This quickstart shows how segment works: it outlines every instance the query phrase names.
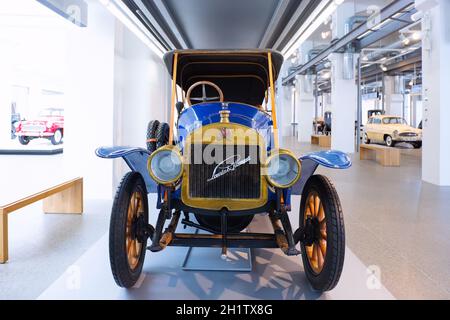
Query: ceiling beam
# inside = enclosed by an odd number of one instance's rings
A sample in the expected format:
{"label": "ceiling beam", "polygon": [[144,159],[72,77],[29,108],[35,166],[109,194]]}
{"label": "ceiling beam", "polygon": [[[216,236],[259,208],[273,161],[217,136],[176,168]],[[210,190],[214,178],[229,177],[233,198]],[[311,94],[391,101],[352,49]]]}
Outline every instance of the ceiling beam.
{"label": "ceiling beam", "polygon": [[[283,85],[287,85],[294,80],[296,75],[301,74],[305,72],[326,58],[332,53],[337,52],[349,44],[355,42],[359,38],[372,30],[367,23],[364,23],[359,26],[332,44],[331,45],[305,64],[292,68],[292,72],[287,77],[283,79]],[[380,15],[380,23],[383,23],[398,13],[401,12],[415,3],[415,0],[397,0],[392,3],[381,10]]]}
{"label": "ceiling beam", "polygon": [[261,50],[267,48],[268,42],[273,35],[275,28],[276,28],[279,21],[284,14],[289,4],[289,0],[280,0],[271,19],[269,24],[266,29],[264,34],[260,41],[258,46]]}
{"label": "ceiling beam", "polygon": [[168,9],[163,0],[153,0],[154,3],[157,8],[169,27],[176,38],[182,47],[182,49],[187,49],[191,48],[191,45],[189,41],[185,35],[181,32],[179,27],[178,25],[173,18],[173,14],[170,13]]}
{"label": "ceiling beam", "polygon": [[292,17],[286,26],[283,30],[279,38],[275,43],[273,47],[275,49],[279,47],[285,38],[292,29],[294,25],[300,18],[304,12],[307,7],[313,0],[302,0],[300,4],[294,13]]}
{"label": "ceiling beam", "polygon": [[411,16],[417,11],[414,9],[409,12],[405,13],[398,18],[400,19],[392,19],[392,21],[384,27],[378,30],[374,30],[372,33],[361,39],[358,43],[359,48],[366,48],[384,38],[400,30],[413,23]]}
{"label": "ceiling beam", "polygon": [[[176,45],[172,42],[170,38],[163,28],[159,25],[157,21],[152,14],[141,0],[133,0],[133,1],[138,8],[139,10],[135,12],[137,15],[141,15],[141,19],[145,20],[146,19],[147,19],[146,23],[148,28],[154,28],[156,31],[168,45],[170,50],[171,49],[176,49]],[[144,17],[142,17],[143,14]]]}

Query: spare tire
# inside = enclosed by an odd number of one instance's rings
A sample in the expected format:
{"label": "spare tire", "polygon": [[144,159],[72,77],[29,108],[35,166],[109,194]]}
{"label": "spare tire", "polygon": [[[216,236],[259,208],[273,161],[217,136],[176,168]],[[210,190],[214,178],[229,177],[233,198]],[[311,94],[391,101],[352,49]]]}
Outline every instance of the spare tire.
{"label": "spare tire", "polygon": [[[239,233],[245,229],[249,226],[253,219],[254,215],[245,215],[241,216],[228,216],[227,225],[227,233]],[[212,230],[217,233],[221,233],[221,219],[220,215],[214,216],[195,214],[198,223],[202,226]]]}
{"label": "spare tire", "polygon": [[153,153],[156,149],[157,147],[156,132],[160,123],[158,120],[153,120],[149,122],[147,129],[146,141],[147,149],[150,153]]}
{"label": "spare tire", "polygon": [[155,137],[156,139],[156,149],[169,144],[169,139],[170,129],[168,124],[166,123],[160,123],[156,131]]}

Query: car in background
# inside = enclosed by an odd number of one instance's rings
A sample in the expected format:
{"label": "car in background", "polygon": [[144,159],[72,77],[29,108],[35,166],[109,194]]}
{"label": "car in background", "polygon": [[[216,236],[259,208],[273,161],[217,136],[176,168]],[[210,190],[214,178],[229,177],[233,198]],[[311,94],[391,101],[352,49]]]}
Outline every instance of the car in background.
{"label": "car in background", "polygon": [[64,109],[60,108],[47,108],[42,110],[36,118],[29,120],[20,121],[16,129],[16,134],[20,143],[23,145],[27,145],[31,140],[39,138],[45,138],[51,141],[53,145],[61,144],[64,134]]}
{"label": "car in background", "polygon": [[370,118],[365,128],[364,139],[364,143],[369,144],[373,142],[376,143],[383,143],[389,147],[393,147],[398,143],[404,142],[412,144],[416,148],[422,148],[422,130],[409,126],[403,118],[396,116],[382,115],[378,115]]}

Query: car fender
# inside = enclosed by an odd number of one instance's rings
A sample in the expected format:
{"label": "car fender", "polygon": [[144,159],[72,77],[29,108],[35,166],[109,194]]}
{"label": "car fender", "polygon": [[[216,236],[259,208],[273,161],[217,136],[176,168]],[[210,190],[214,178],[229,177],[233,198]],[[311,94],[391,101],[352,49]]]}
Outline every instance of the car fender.
{"label": "car fender", "polygon": [[148,150],[142,148],[124,147],[99,147],[95,152],[98,157],[106,159],[112,159],[123,158],[123,159],[131,170],[135,172],[139,172],[145,181],[148,193],[153,193],[157,192],[157,184],[153,181],[148,173],[147,164],[150,153]]}
{"label": "car fender", "polygon": [[352,165],[351,159],[347,154],[340,151],[324,151],[307,154],[299,159],[302,164],[302,168],[301,177],[297,183],[292,187],[292,195],[301,195],[303,191],[304,187],[309,179],[316,171],[319,165],[328,168],[341,170],[350,168]]}

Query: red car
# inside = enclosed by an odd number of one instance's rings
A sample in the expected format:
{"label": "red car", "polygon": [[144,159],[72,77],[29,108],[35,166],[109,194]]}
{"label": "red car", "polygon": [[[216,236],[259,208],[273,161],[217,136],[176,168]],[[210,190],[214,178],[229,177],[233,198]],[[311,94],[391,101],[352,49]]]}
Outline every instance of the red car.
{"label": "red car", "polygon": [[42,110],[37,118],[30,120],[25,120],[20,122],[16,129],[16,135],[18,136],[19,142],[23,145],[27,145],[32,140],[38,138],[45,138],[50,140],[53,145],[57,145],[62,143],[64,132],[64,109],[58,108],[47,108]]}

